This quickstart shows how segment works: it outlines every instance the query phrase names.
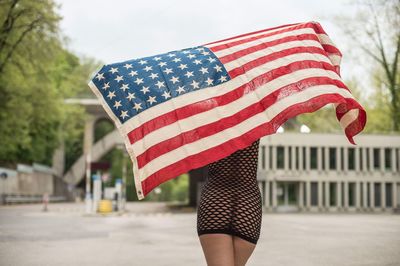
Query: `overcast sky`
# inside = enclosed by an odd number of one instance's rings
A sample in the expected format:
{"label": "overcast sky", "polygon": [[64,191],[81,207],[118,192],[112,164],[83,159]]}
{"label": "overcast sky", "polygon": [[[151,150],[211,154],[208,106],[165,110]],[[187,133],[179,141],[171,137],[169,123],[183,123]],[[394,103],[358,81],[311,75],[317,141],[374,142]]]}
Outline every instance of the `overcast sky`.
{"label": "overcast sky", "polygon": [[177,0],[152,1],[104,0],[56,0],[61,6],[60,12],[63,17],[61,25],[63,33],[70,38],[69,48],[78,54],[94,57],[105,63],[112,63],[166,52],[183,48],[187,48],[249,32],[280,25],[314,20],[320,22],[333,41],[344,54],[342,64],[342,77],[346,78],[356,73],[356,67],[352,65],[344,50],[347,44],[339,29],[332,22],[332,15],[354,13],[354,7],[350,5],[348,0],[323,1],[319,0],[248,0],[244,1],[214,0],[191,1]]}

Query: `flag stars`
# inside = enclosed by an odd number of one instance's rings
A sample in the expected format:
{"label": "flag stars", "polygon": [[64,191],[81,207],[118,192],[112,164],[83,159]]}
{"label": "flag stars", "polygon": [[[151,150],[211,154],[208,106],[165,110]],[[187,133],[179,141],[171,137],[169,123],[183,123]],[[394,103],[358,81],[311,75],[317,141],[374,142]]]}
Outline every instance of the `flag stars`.
{"label": "flag stars", "polygon": [[133,108],[137,111],[140,109],[142,109],[141,104],[142,103],[136,103],[135,101],[135,104]]}
{"label": "flag stars", "polygon": [[172,92],[168,91],[169,92],[165,91],[164,92],[162,95],[165,99],[165,100],[171,97],[171,94],[170,93]]}
{"label": "flag stars", "polygon": [[180,62],[181,60],[181,58],[177,58],[177,57],[172,60],[172,61],[176,63]]}
{"label": "flag stars", "polygon": [[204,74],[209,73],[207,68],[203,67],[202,68],[201,67],[199,71],[203,73],[201,74]]}
{"label": "flag stars", "polygon": [[124,84],[119,88],[125,92],[126,89],[130,89],[129,88],[128,84]]}
{"label": "flag stars", "polygon": [[197,57],[195,55],[191,54],[190,54],[186,56],[190,59]]}
{"label": "flag stars", "polygon": [[155,61],[160,61],[162,58],[158,56],[153,58]]}
{"label": "flag stars", "polygon": [[151,70],[152,70],[152,66],[147,66],[142,70],[145,70],[147,72]]}
{"label": "flag stars", "polygon": [[111,72],[113,74],[118,72],[118,68],[110,67],[112,68],[108,71]]}
{"label": "flag stars", "polygon": [[179,82],[179,78],[174,76],[169,80],[174,84],[177,82]]}
{"label": "flag stars", "polygon": [[200,60],[197,59],[193,61],[193,63],[197,65],[201,64],[201,60]]}
{"label": "flag stars", "polygon": [[165,86],[164,82],[159,81],[155,84],[160,90],[161,87],[165,87]]}
{"label": "flag stars", "polygon": [[172,68],[166,68],[166,69],[162,71],[167,74],[173,73]]}
{"label": "flag stars", "polygon": [[128,74],[133,77],[134,76],[138,75],[138,72],[133,70]]}
{"label": "flag stars", "polygon": [[147,64],[147,61],[145,60],[140,60],[139,63],[140,64],[142,65]]}
{"label": "flag stars", "polygon": [[122,106],[121,103],[121,101],[115,101],[114,106],[113,107],[117,109]]}
{"label": "flag stars", "polygon": [[168,65],[167,64],[166,62],[165,62],[161,62],[157,64],[161,67]]}
{"label": "flag stars", "polygon": [[221,76],[218,80],[221,82],[223,82],[227,81],[227,77],[225,76]]}
{"label": "flag stars", "polygon": [[176,91],[180,94],[184,92],[185,92],[184,87],[185,86],[179,86],[177,90]]}
{"label": "flag stars", "polygon": [[213,67],[216,71],[217,72],[222,72],[222,67],[220,65],[216,65]]}
{"label": "flag stars", "polygon": [[145,93],[149,92],[149,87],[143,86],[141,90],[143,93],[143,94],[147,94]]}
{"label": "flag stars", "polygon": [[104,74],[105,73],[98,73],[96,76],[96,77],[98,80],[99,81],[103,79],[105,79]]}
{"label": "flag stars", "polygon": [[204,50],[201,54],[205,56],[211,54],[209,52],[205,51]]}
{"label": "flag stars", "polygon": [[128,96],[126,98],[130,101],[135,98],[136,98],[135,95],[135,93],[132,93],[128,92]]}
{"label": "flag stars", "polygon": [[207,58],[207,60],[211,63],[216,61],[216,59],[211,57]]}
{"label": "flag stars", "polygon": [[194,89],[198,89],[199,87],[199,82],[197,82],[193,80],[191,84],[190,84],[193,88]]}
{"label": "flag stars", "polygon": [[203,47],[200,47],[195,49],[200,52],[205,50],[204,49]]}
{"label": "flag stars", "polygon": [[129,111],[121,111],[120,117],[123,119],[125,119],[125,117],[129,117],[130,116],[126,113]]}
{"label": "flag stars", "polygon": [[158,101],[155,100],[156,96],[149,96],[148,100],[147,100],[150,104],[154,104],[153,103]]}
{"label": "flag stars", "polygon": [[158,73],[151,73],[151,75],[149,77],[153,79],[158,78]]}
{"label": "flag stars", "polygon": [[117,75],[117,77],[113,80],[116,80],[118,83],[123,80],[123,76],[121,76]]}
{"label": "flag stars", "polygon": [[132,64],[125,64],[124,66],[127,70],[133,67]]}
{"label": "flag stars", "polygon": [[173,54],[175,53],[171,53],[166,55],[171,58],[177,55]]}
{"label": "flag stars", "polygon": [[187,64],[181,64],[177,67],[180,68],[182,70],[186,68],[187,68]]}
{"label": "flag stars", "polygon": [[110,88],[109,82],[103,84],[105,85],[103,86],[102,89],[107,90],[109,88]]}
{"label": "flag stars", "polygon": [[208,86],[213,85],[213,78],[212,80],[209,76],[206,81],[204,82],[206,82]]}
{"label": "flag stars", "polygon": [[133,82],[136,83],[138,85],[143,84],[141,83],[145,83],[144,82],[142,78],[135,78],[137,79]]}
{"label": "flag stars", "polygon": [[193,75],[194,77],[193,72],[194,71],[187,71],[184,75],[188,78],[192,77]]}
{"label": "flag stars", "polygon": [[112,93],[110,90],[107,96],[110,100],[114,97],[116,97],[115,92],[116,91],[112,91]]}

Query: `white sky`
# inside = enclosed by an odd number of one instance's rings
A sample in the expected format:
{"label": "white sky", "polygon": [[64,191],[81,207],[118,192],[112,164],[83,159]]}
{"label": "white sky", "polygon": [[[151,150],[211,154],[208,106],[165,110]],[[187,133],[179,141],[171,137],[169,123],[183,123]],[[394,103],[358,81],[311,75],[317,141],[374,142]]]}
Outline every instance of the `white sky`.
{"label": "white sky", "polygon": [[354,7],[350,5],[348,0],[337,0],[333,1],[321,0],[248,0],[244,1],[224,0],[204,0],[200,1],[178,0],[154,0],[140,1],[118,0],[56,0],[61,6],[60,12],[64,19],[61,24],[63,33],[70,38],[69,48],[76,53],[93,57],[98,59],[105,63],[111,63],[153,55],[183,48],[187,48],[249,32],[280,25],[314,20],[320,22],[323,27],[333,41],[343,53],[341,73],[345,79],[353,75],[361,76],[362,71],[346,54],[345,48],[349,46],[339,29],[332,23],[332,16],[340,14],[351,14],[355,12]]}

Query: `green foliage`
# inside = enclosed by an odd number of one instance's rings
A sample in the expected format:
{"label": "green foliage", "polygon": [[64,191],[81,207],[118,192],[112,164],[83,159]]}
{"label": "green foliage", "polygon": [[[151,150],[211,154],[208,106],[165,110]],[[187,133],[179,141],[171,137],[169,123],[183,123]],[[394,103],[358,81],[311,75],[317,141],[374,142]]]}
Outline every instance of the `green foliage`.
{"label": "green foliage", "polygon": [[71,161],[70,153],[80,152],[80,142],[85,116],[84,110],[78,106],[66,105],[63,99],[81,94],[87,90],[87,80],[97,64],[94,60],[85,58],[81,59],[68,51],[63,47],[64,41],[59,30],[59,22],[61,18],[57,13],[57,6],[54,1],[46,0],[31,1],[23,0],[14,0],[10,1],[0,1],[0,145],[0,164],[10,166],[20,162],[27,163],[38,162],[50,165],[53,152],[59,145],[62,138],[66,139],[67,160]]}

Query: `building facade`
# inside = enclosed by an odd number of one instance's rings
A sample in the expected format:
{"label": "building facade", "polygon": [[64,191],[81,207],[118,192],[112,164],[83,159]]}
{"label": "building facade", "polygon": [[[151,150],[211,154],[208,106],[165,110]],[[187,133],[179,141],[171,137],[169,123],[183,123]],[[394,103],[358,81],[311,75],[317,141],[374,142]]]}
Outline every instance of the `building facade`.
{"label": "building facade", "polygon": [[356,145],[351,144],[343,134],[289,133],[278,133],[261,138],[260,142],[258,166],[258,181],[262,197],[264,210],[281,212],[292,211],[313,211],[317,212],[344,211],[355,212],[392,211],[400,206],[400,136],[392,135],[360,135],[355,137]]}

